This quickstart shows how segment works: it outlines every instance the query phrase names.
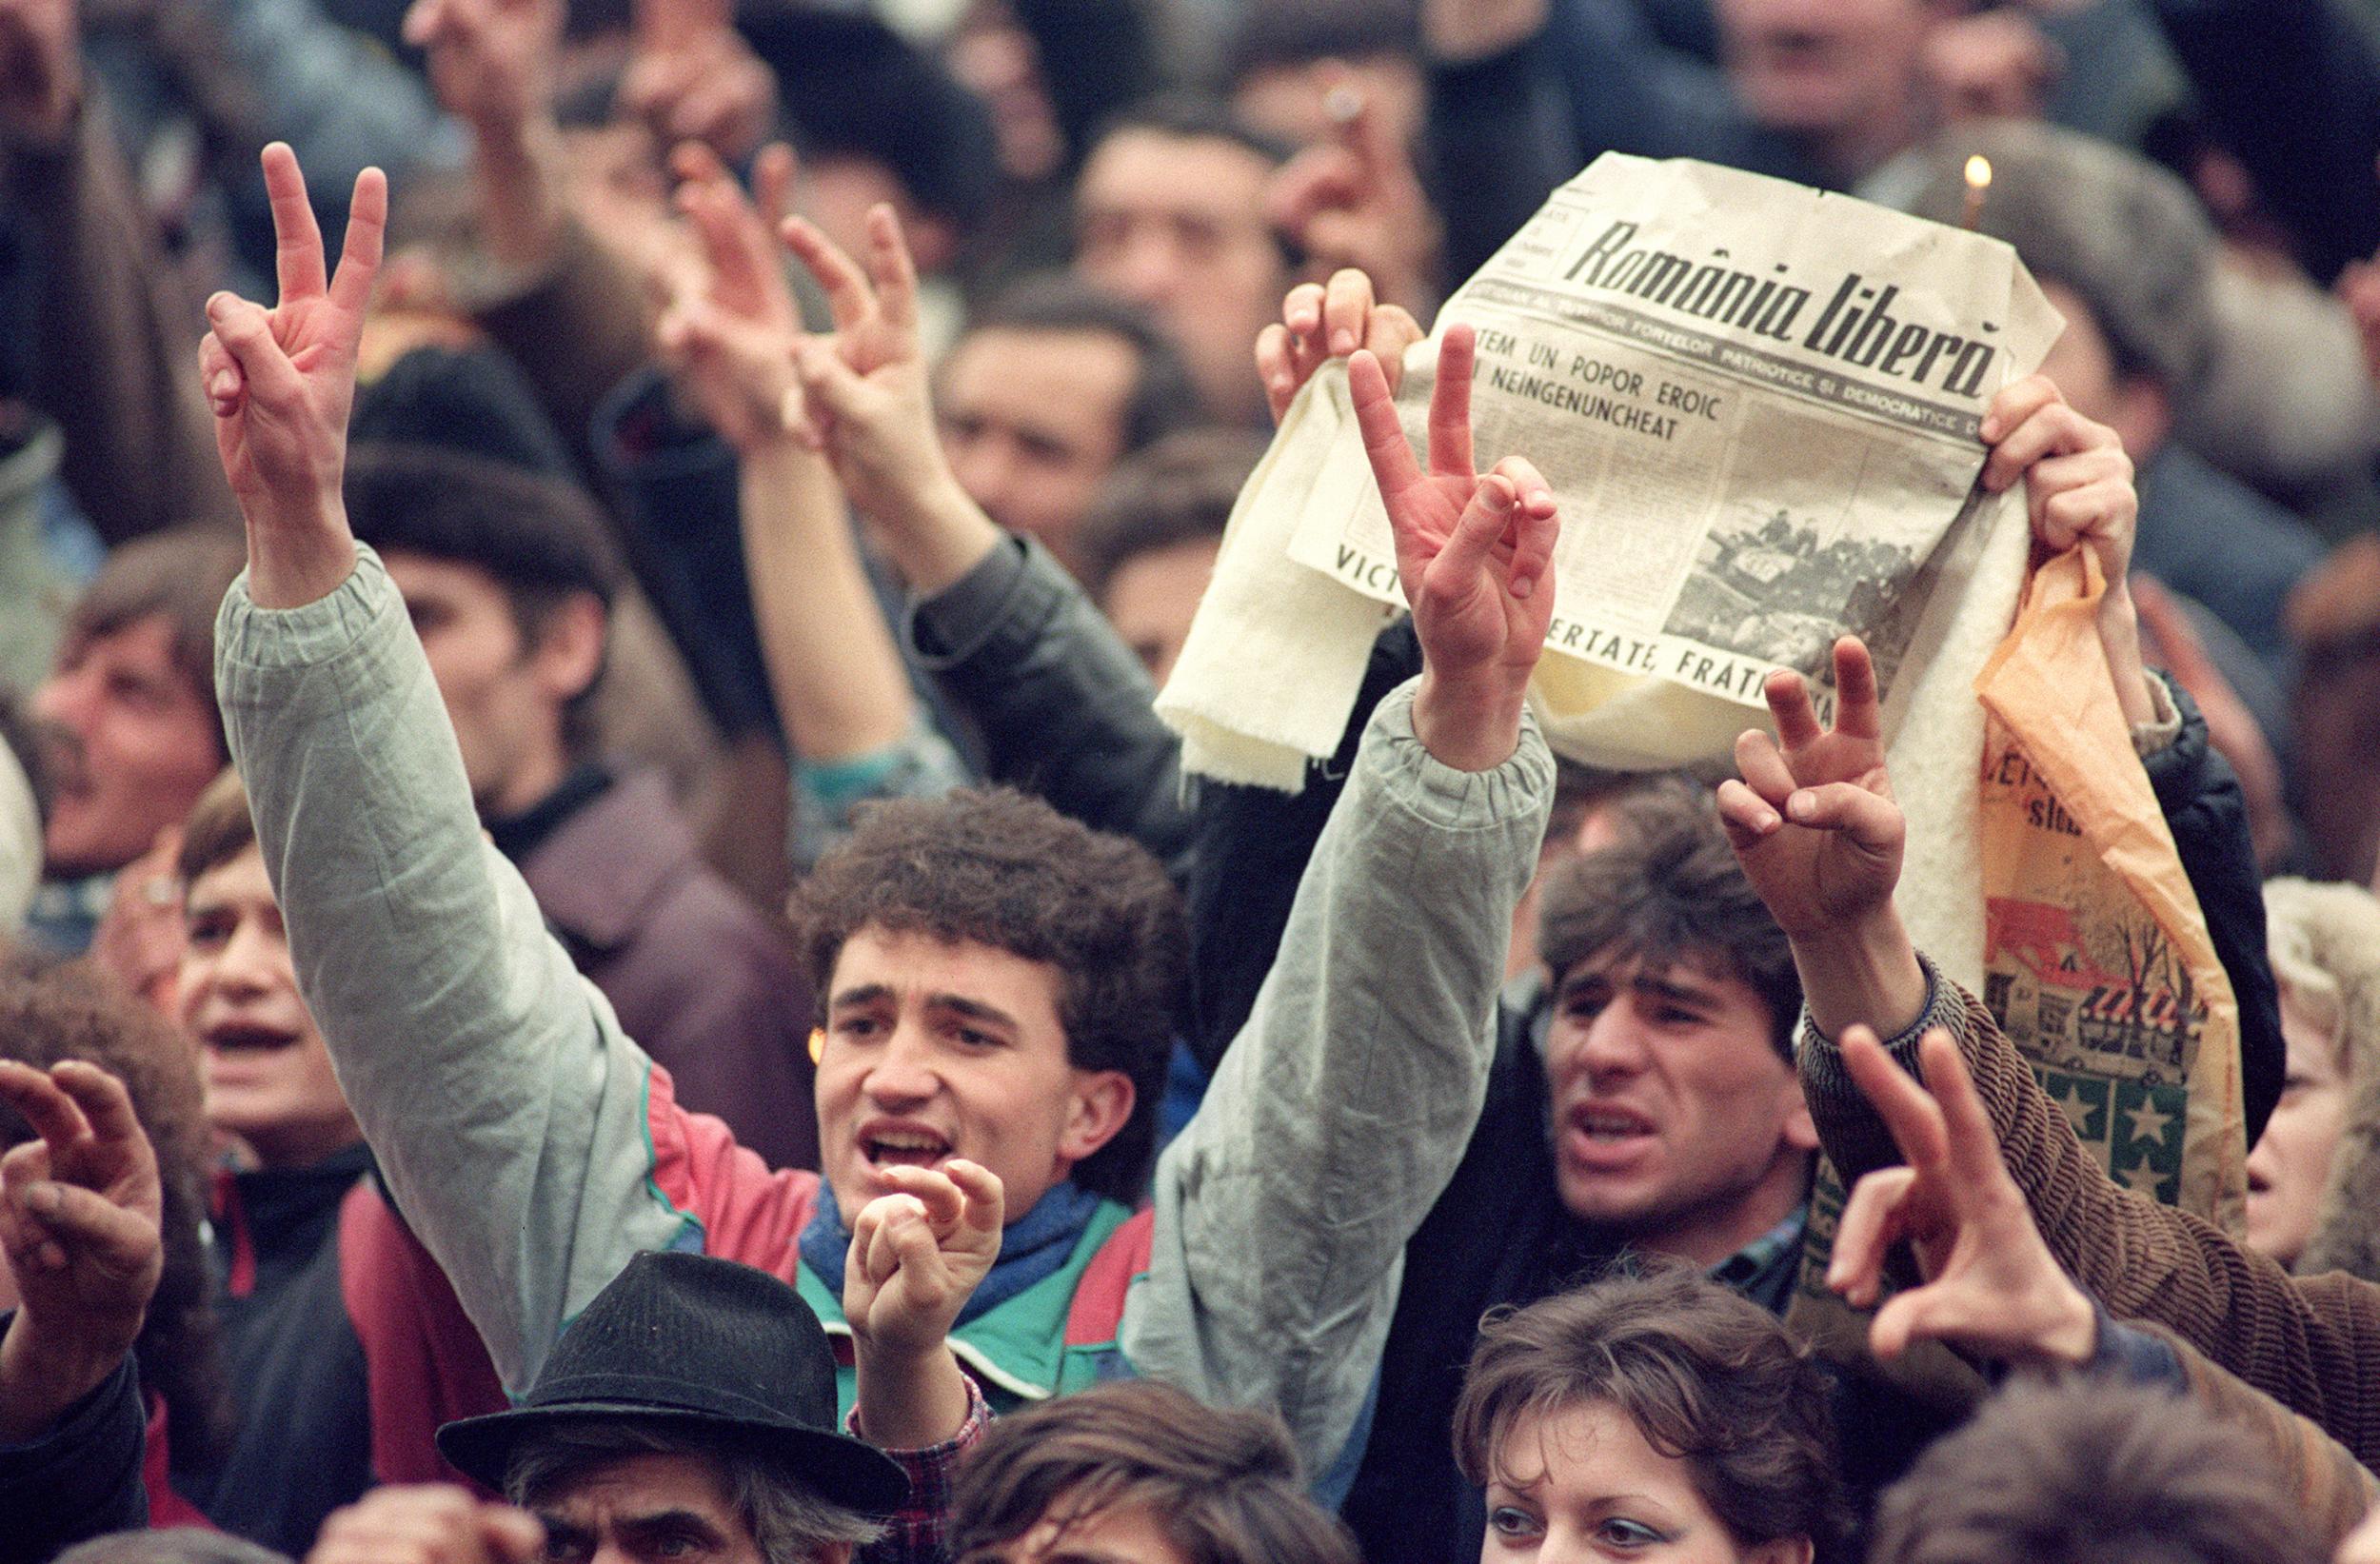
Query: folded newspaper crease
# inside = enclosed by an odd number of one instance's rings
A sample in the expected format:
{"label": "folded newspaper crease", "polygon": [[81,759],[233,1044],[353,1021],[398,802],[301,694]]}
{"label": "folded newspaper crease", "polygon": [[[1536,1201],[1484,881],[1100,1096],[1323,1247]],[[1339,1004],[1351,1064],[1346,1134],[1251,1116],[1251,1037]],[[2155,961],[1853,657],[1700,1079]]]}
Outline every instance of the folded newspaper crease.
{"label": "folded newspaper crease", "polygon": [[[1828,709],[1827,649],[1847,629],[1868,639],[1883,681],[1894,774],[1914,826],[1903,909],[1954,976],[1980,970],[1973,778],[1983,736],[1971,682],[2011,622],[2026,557],[2023,505],[1980,494],[1980,414],[2000,387],[2035,368],[2063,324],[2006,245],[1851,199],[1706,164],[1606,155],[1564,187],[1440,311],[1478,330],[1472,418],[1480,463],[1526,453],[1557,490],[1564,525],[1555,564],[1556,618],[1532,695],[1557,750],[1590,765],[1639,770],[1720,760],[1761,711],[1760,681],[1778,665],[1803,668]],[[1297,791],[1308,762],[1332,754],[1349,717],[1374,636],[1401,604],[1389,528],[1355,427],[1343,367],[1334,362],[1308,384],[1236,506],[1215,578],[1157,711],[1183,736],[1185,769],[1220,780]],[[1411,349],[1398,401],[1411,435],[1424,432],[1436,339]],[[1924,909],[1930,884],[1946,887],[1938,919]]]}

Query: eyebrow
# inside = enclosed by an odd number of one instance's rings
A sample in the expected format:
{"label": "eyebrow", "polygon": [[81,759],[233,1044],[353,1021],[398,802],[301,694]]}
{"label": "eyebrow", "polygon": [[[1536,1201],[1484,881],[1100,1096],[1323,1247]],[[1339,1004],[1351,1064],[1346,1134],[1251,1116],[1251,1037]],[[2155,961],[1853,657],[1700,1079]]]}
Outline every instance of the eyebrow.
{"label": "eyebrow", "polygon": [[1016,1029],[1018,1025],[1016,1019],[999,1008],[976,1000],[954,994],[936,994],[928,996],[927,1002],[930,1007],[948,1010],[966,1018]]}
{"label": "eyebrow", "polygon": [[614,1524],[617,1531],[639,1536],[672,1532],[694,1533],[714,1545],[725,1540],[711,1521],[696,1512],[682,1508],[669,1509],[621,1518]]}
{"label": "eyebrow", "polygon": [[[1016,1029],[1020,1023],[1010,1014],[993,1005],[959,994],[937,993],[926,996],[925,1003],[931,1008],[946,1010],[966,1018]],[[869,983],[854,986],[835,995],[830,1000],[830,1009],[875,1003],[898,998],[890,984]]]}
{"label": "eyebrow", "polygon": [[[1707,990],[1663,977],[1639,971],[1628,980],[1626,987],[1632,991],[1688,1004],[1707,1007],[1715,1002],[1715,996]],[[1575,973],[1563,980],[1557,992],[1557,1002],[1566,1001],[1578,988],[1597,982],[1611,984],[1608,972],[1595,970]]]}
{"label": "eyebrow", "polygon": [[[1669,1509],[1662,1501],[1654,1495],[1636,1492],[1591,1495],[1581,1501],[1586,1510],[1598,1511],[1620,1505],[1649,1506],[1668,1525]],[[1541,1473],[1524,1483],[1508,1475],[1493,1475],[1489,1487],[1501,1487],[1518,1496],[1533,1496],[1549,1483],[1549,1474]]]}
{"label": "eyebrow", "polygon": [[549,1549],[557,1551],[575,1551],[591,1546],[594,1534],[592,1528],[572,1523],[550,1512],[540,1510],[533,1512],[545,1532]]}

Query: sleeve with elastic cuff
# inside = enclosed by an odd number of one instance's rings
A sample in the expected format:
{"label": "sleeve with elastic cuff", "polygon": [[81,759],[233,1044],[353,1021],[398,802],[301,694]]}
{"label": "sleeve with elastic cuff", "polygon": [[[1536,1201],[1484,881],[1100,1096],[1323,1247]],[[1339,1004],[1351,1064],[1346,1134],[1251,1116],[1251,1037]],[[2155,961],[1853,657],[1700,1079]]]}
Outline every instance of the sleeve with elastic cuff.
{"label": "sleeve with elastic cuff", "polygon": [[787,813],[787,855],[796,876],[806,874],[850,834],[858,811],[870,803],[900,799],[938,799],[973,780],[957,751],[922,708],[913,716],[908,732],[893,744],[831,762],[817,762],[796,757],[791,765],[792,806]]}
{"label": "sleeve with elastic cuff", "polygon": [[[1899,1163],[1902,1156],[1882,1120],[1867,1101],[1846,1068],[1835,1041],[1819,1031],[1804,1010],[1796,1059],[1806,1099],[1829,1158],[1848,1190],[1867,1172]],[[1919,1075],[1918,1043],[1930,1029],[1950,1024],[1945,1006],[1947,984],[1931,960],[1920,951],[1916,956],[1927,981],[1926,1001],[1911,1026],[1884,1041],[1885,1050],[1899,1066],[1914,1076]]]}
{"label": "sleeve with elastic cuff", "polygon": [[356,570],[323,600],[286,611],[258,608],[241,577],[228,594],[216,625],[216,684],[233,760],[248,788],[260,849],[283,913],[301,991],[328,1048],[343,1089],[408,1221],[446,1271],[508,1390],[526,1390],[563,1326],[636,1252],[679,1244],[700,1224],[655,1185],[654,1113],[666,1095],[660,1075],[550,934],[521,874],[486,841],[442,699],[400,597],[374,551],[358,544]]}
{"label": "sleeve with elastic cuff", "polygon": [[[1943,1025],[1957,1044],[1991,1119],[2002,1155],[2053,1256],[2082,1288],[2125,1320],[2166,1327],[2215,1364],[2305,1416],[2367,1464],[2380,1456],[2380,1287],[2340,1275],[2297,1279],[2210,1223],[2117,1185],[2078,1139],[2064,1111],[2049,1098],[2027,1060],[2000,1031],[1984,1005],[1928,965],[1933,994],[1918,1026]],[[1823,1147],[1848,1187],[1865,1173],[1900,1160],[1883,1122],[1853,1085],[1832,1042],[1805,1025],[1800,1047],[1800,1077]],[[1905,1068],[1914,1066],[1914,1037],[1894,1039],[1894,1057]]]}
{"label": "sleeve with elastic cuff", "polygon": [[1513,910],[1533,875],[1554,785],[1552,757],[1531,719],[1514,756],[1489,772],[1458,772],[1431,757],[1412,728],[1413,683],[1382,700],[1299,888],[1275,963],[1196,1117],[1158,1162],[1153,1258],[1127,1303],[1122,1343],[1137,1371],[1168,1378],[1210,1402],[1277,1407],[1309,1473],[1332,1473],[1363,1415],[1398,1296],[1404,1246],[1455,1173],[1477,1120],[1497,1042],[1496,1016]]}
{"label": "sleeve with elastic cuff", "polygon": [[141,1529],[149,1523],[149,1506],[143,1484],[146,1419],[136,1374],[129,1356],[109,1378],[79,1400],[46,1435],[26,1443],[0,1449],[0,1564],[38,1564],[76,1542],[113,1532]]}
{"label": "sleeve with elastic cuff", "polygon": [[[962,1375],[969,1396],[968,1412],[961,1427],[947,1440],[917,1450],[885,1449],[883,1453],[901,1466],[910,1484],[909,1500],[888,1521],[884,1535],[858,1551],[859,1564],[942,1564],[948,1557],[947,1535],[959,1466],[981,1441],[994,1415],[972,1375]],[[852,1437],[863,1438],[855,1408],[845,1420],[844,1432]]]}
{"label": "sleeve with elastic cuff", "polygon": [[2152,718],[2147,722],[2132,725],[2131,734],[2135,752],[2144,762],[2166,751],[2179,739],[2184,725],[2181,708],[2174,698],[2169,677],[2161,673],[2152,673],[2147,682],[2152,704]]}

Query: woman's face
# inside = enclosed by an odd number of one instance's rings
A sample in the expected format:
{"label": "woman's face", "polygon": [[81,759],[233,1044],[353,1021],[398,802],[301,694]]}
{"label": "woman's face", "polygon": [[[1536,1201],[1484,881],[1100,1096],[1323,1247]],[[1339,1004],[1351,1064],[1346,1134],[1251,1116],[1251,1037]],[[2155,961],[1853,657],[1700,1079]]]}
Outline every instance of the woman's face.
{"label": "woman's face", "polygon": [[1496,1476],[1487,1489],[1488,1520],[1480,1564],[1565,1564],[1569,1561],[1642,1561],[1646,1564],[1809,1564],[1810,1543],[1801,1537],[1742,1548],[1694,1486],[1692,1464],[1652,1448],[1627,1414],[1608,1401],[1586,1401],[1517,1419],[1497,1452]]}
{"label": "woman's face", "polygon": [[2336,1038],[2294,1000],[2286,985],[2281,990],[2281,1020],[2288,1055],[2285,1089],[2249,1159],[2246,1238],[2249,1246],[2286,1265],[2293,1265],[2312,1235],[2329,1172],[2342,1129],[2348,1085]]}

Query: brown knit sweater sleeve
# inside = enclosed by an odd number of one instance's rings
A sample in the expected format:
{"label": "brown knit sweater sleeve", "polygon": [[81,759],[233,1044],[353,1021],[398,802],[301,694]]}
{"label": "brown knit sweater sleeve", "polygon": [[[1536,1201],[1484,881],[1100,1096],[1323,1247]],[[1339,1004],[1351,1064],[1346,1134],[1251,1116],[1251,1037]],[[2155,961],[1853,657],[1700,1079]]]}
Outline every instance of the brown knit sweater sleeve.
{"label": "brown knit sweater sleeve", "polygon": [[[1933,1025],[1944,1026],[1956,1039],[1993,1121],[2005,1158],[2055,1257],[2115,1317],[2165,1325],[2222,1368],[2311,1419],[2368,1466],[2380,1464],[2380,1287],[2340,1275],[2298,1279],[2206,1221],[2118,1186],[2078,1142],[2067,1119],[1981,1003],[1928,965],[1930,1000],[1918,1023],[1887,1044],[1895,1060],[1914,1072],[1917,1039]],[[1848,1185],[1868,1172],[1902,1160],[1884,1125],[1851,1080],[1833,1043],[1805,1023],[1799,1059],[1801,1079],[1826,1153]]]}
{"label": "brown knit sweater sleeve", "polygon": [[2271,1457],[2298,1511],[2305,1515],[2328,1555],[2380,1500],[2380,1482],[2341,1445],[2312,1422],[2215,1365],[2171,1330],[2156,1325],[2134,1324],[2162,1342],[2179,1361],[2192,1398],[2219,1420],[2250,1432]]}

